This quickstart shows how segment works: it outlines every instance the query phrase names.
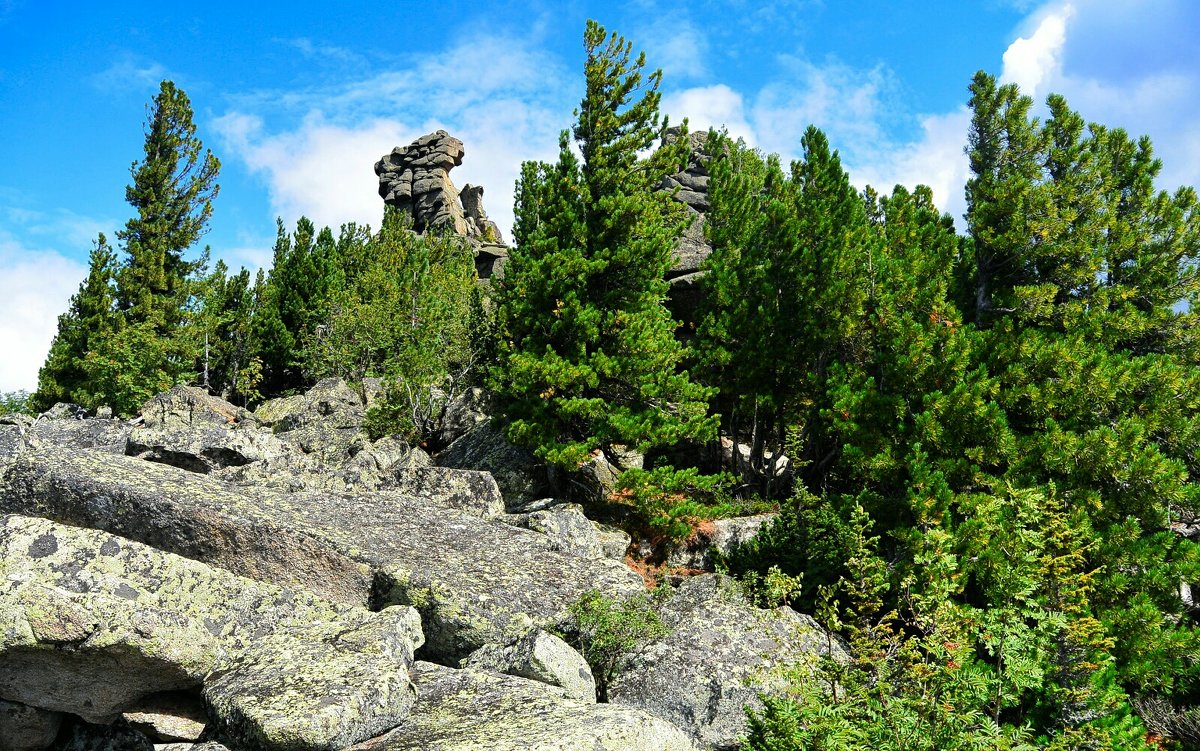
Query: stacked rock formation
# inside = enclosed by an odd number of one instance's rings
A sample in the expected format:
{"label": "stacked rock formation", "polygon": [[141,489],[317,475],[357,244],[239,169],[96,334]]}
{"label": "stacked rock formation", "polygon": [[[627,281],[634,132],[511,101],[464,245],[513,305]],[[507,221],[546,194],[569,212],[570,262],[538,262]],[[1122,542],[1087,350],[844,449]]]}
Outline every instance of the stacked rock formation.
{"label": "stacked rock formation", "polygon": [[442,129],[421,137],[408,146],[397,147],[375,164],[375,172],[379,179],[379,194],[386,202],[411,216],[413,229],[418,233],[442,229],[486,243],[502,243],[502,238],[498,226],[488,218],[482,204],[483,187],[467,184],[460,193],[450,179],[449,172],[455,167],[461,165],[465,151],[462,142]]}
{"label": "stacked rock formation", "polygon": [[[686,167],[678,173],[663,178],[660,189],[671,193],[675,199],[686,206],[693,220],[677,242],[672,255],[673,266],[666,276],[670,280],[669,305],[676,319],[685,323],[694,323],[701,293],[699,284],[703,274],[700,266],[713,250],[704,236],[706,215],[710,207],[708,199],[709,176],[707,165],[710,158],[705,152],[706,132],[688,133],[690,155]],[[679,137],[680,129],[672,128],[666,133],[668,142]],[[685,325],[680,331],[685,334],[688,329]]]}

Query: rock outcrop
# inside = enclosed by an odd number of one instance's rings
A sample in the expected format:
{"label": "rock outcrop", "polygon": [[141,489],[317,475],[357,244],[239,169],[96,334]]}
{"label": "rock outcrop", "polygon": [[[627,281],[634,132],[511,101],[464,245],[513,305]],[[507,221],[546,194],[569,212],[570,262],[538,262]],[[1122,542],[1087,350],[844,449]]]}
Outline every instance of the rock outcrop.
{"label": "rock outcrop", "polygon": [[696,751],[689,737],[669,723],[633,708],[607,704],[586,703],[564,697],[562,689],[526,679],[471,669],[456,670],[418,661],[414,667],[413,678],[419,697],[407,721],[385,735],[353,747],[352,751],[558,751],[584,749],[599,751]]}
{"label": "rock outcrop", "polygon": [[[703,274],[701,266],[713,250],[705,237],[706,216],[710,207],[708,199],[709,175],[707,166],[709,158],[705,150],[708,132],[699,131],[687,134],[691,154],[686,167],[678,173],[665,177],[659,188],[672,194],[675,199],[686,206],[691,220],[672,252],[672,267],[666,276],[670,282],[668,304],[675,318],[686,325],[680,332],[687,334],[687,324],[696,322],[702,293],[700,284]],[[679,138],[679,128],[672,128],[667,135],[668,139]]]}
{"label": "rock outcrop", "polygon": [[538,681],[553,686],[561,687],[569,697],[589,703],[596,701],[596,682],[589,666],[583,656],[559,637],[540,629],[536,629],[508,644],[486,645],[473,653],[463,662],[463,666],[488,670]]}
{"label": "rock outcrop", "polygon": [[708,575],[686,580],[663,606],[660,614],[669,632],[640,650],[609,689],[610,702],[639,707],[680,727],[706,749],[734,749],[747,730],[745,706],[760,708],[759,693],[783,690],[787,682],[775,669],[811,666],[820,655],[845,656],[844,646],[829,636],[813,619],[785,607],[767,611],[752,607],[743,600],[734,582],[727,577]]}
{"label": "rock outcrop", "polygon": [[[362,427],[368,400],[381,384],[365,384],[362,393],[332,379],[303,394],[265,403],[253,414],[193,388],[176,388],[147,402],[138,421],[86,418],[65,407],[60,418],[0,418],[0,750],[317,751],[432,749],[659,749],[732,748],[745,726],[743,707],[783,685],[774,670],[843,649],[804,615],[752,608],[721,576],[688,579],[663,600],[662,617],[671,632],[647,644],[609,687],[610,704],[595,704],[595,684],[585,660],[553,632],[569,629],[568,610],[590,589],[616,600],[643,591],[643,579],[622,562],[631,537],[587,518],[588,507],[550,496],[545,464],[505,440],[501,426],[483,420],[482,394],[470,394],[446,429],[457,438],[434,458],[394,436],[372,442]],[[625,453],[597,458],[559,482],[590,503],[608,498],[617,473],[642,458]],[[704,545],[676,552],[678,564],[709,565],[715,550],[751,534],[763,519],[718,521]]]}
{"label": "rock outcrop", "polygon": [[218,738],[261,749],[332,751],[371,737],[403,720],[414,701],[408,671],[422,638],[419,618],[413,608],[392,608],[376,613],[258,582],[103,532],[65,526],[46,520],[6,514],[0,524],[0,697],[44,710],[69,713],[104,725],[162,692],[203,689],[213,732]]}
{"label": "rock outcrop", "polygon": [[200,474],[136,459],[86,451],[21,456],[6,468],[0,484],[0,512],[34,514],[81,526],[100,528],[261,580],[307,589],[334,601],[363,605],[414,604],[425,622],[428,656],[454,662],[486,643],[501,642],[535,625],[552,624],[590,587],[618,597],[641,588],[641,578],[617,561],[583,559],[561,553],[540,535],[393,492],[380,496],[237,488]]}
{"label": "rock outcrop", "polygon": [[738,546],[748,542],[776,518],[777,514],[762,514],[753,516],[714,520],[701,525],[692,538],[667,549],[666,563],[669,568],[683,568],[713,571],[718,560],[723,556],[727,556]]}
{"label": "rock outcrop", "polygon": [[507,507],[512,510],[534,500],[550,495],[551,488],[544,463],[527,450],[509,443],[501,426],[493,420],[479,425],[455,441],[434,458],[439,466],[484,471],[491,473],[501,490]]}
{"label": "rock outcrop", "polygon": [[397,147],[375,164],[375,172],[379,179],[379,193],[385,202],[411,217],[413,230],[422,233],[432,230],[445,230],[491,244],[503,243],[498,226],[488,219],[482,204],[483,187],[467,184],[460,193],[450,180],[449,171],[462,164],[464,153],[463,143],[442,129],[421,137],[408,146]]}

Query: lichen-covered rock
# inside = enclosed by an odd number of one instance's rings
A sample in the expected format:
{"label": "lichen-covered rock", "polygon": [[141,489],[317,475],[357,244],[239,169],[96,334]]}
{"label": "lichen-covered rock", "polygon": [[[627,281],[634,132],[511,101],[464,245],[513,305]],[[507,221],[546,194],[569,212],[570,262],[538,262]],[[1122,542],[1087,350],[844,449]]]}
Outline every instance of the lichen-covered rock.
{"label": "lichen-covered rock", "polygon": [[293,503],[283,501],[288,496],[263,490],[245,491],[198,474],[166,465],[90,451],[46,451],[25,455],[6,466],[0,480],[0,513],[35,515],[77,526],[104,530],[167,551],[215,565],[253,579],[310,591],[337,602],[365,605],[370,601],[372,578],[370,567],[341,553],[313,536]]}
{"label": "lichen-covered rock", "polygon": [[296,750],[333,751],[389,730],[406,718],[415,698],[408,671],[415,646],[421,642],[421,624],[411,608],[393,608],[401,618],[381,618],[365,612],[330,623],[316,623],[280,629],[261,639],[207,677],[203,695],[214,719],[216,735],[236,747]]}
{"label": "lichen-covered rock", "polygon": [[26,441],[31,448],[40,449],[44,447],[57,448],[92,448],[114,453],[122,453],[132,426],[123,420],[115,419],[88,418],[88,419],[37,420],[26,430]]}
{"label": "lichen-covered rock", "polygon": [[560,638],[541,629],[535,629],[513,642],[501,645],[486,645],[473,653],[464,661],[463,666],[517,676],[563,688],[568,697],[590,703],[596,700],[596,683],[588,663],[581,654]]}
{"label": "lichen-covered rock", "polygon": [[55,751],[156,751],[151,740],[121,720],[108,724],[93,724],[78,720],[70,720],[63,729],[55,746]]}
{"label": "lichen-covered rock", "polygon": [[459,510],[470,515],[485,519],[494,517],[504,512],[504,499],[496,482],[488,472],[440,467],[418,467],[393,470],[382,479],[380,487],[430,501],[435,504]]}
{"label": "lichen-covered rock", "polygon": [[586,590],[594,588],[614,597],[641,590],[642,580],[621,563],[609,560],[587,560],[559,553],[542,535],[483,520],[393,491],[375,496],[309,492],[285,493],[262,488],[243,489],[165,465],[83,451],[20,456],[4,468],[0,488],[0,512],[35,514],[79,525],[106,529],[179,554],[203,560],[251,578],[307,589],[334,601],[365,605],[411,604],[421,612],[425,623],[428,655],[436,660],[457,661],[485,643],[504,641],[534,626],[555,623]]}
{"label": "lichen-covered rock", "polygon": [[353,747],[350,751],[583,751],[694,751],[694,746],[687,736],[667,722],[635,709],[608,704],[590,704],[564,697],[562,689],[526,679],[471,669],[456,670],[420,661],[414,665],[413,678],[419,698],[407,720],[391,732]]}
{"label": "lichen-covered rock", "polygon": [[527,450],[513,445],[505,438],[503,429],[493,420],[478,426],[455,441],[434,458],[438,466],[485,471],[491,474],[501,489],[507,508],[512,508],[550,494],[550,487],[544,463]]}
{"label": "lichen-covered rock", "polygon": [[429,444],[434,451],[448,446],[456,440],[488,420],[488,416],[484,410],[485,395],[482,389],[474,387],[446,401],[443,411],[429,440]]}
{"label": "lichen-covered rock", "polygon": [[320,455],[308,455],[290,445],[282,455],[240,466],[224,468],[214,473],[224,481],[241,486],[271,488],[288,492],[305,490],[339,492],[368,492],[389,487],[395,472],[432,466],[432,460],[422,449],[410,446],[402,440],[388,436],[373,443],[367,442],[365,435],[356,432],[351,435],[351,441],[358,450],[349,460],[344,460],[348,450],[341,450],[332,462],[323,461]]}
{"label": "lichen-covered rock", "polygon": [[735,583],[726,577],[708,575],[687,579],[663,606],[661,615],[669,633],[651,642],[637,654],[609,688],[609,699],[614,703],[639,707],[684,729],[705,749],[734,749],[747,730],[745,706],[760,708],[759,693],[784,690],[788,682],[776,672],[780,667],[813,665],[821,655],[845,656],[844,647],[811,618],[787,608],[763,610],[752,607],[741,598]]}
{"label": "lichen-covered rock", "polygon": [[623,557],[629,542],[629,535],[618,530],[603,527],[588,519],[579,504],[567,503],[556,505],[550,508],[510,517],[510,522],[544,534],[556,549],[568,554],[590,559]]}
{"label": "lichen-covered rock", "polygon": [[253,416],[246,410],[210,394],[202,388],[187,386],[178,386],[150,398],[140,409],[144,427],[153,428],[230,427],[249,421],[253,423]]}
{"label": "lichen-covered rock", "polygon": [[590,507],[606,503],[612,493],[616,490],[622,470],[613,464],[603,452],[597,450],[590,459],[571,474],[567,483],[571,497]]}
{"label": "lichen-covered rock", "polygon": [[164,463],[194,472],[207,473],[227,467],[235,467],[276,458],[284,454],[288,448],[268,431],[260,430],[251,423],[249,429],[229,428],[225,426],[199,425],[183,427],[133,427],[126,444],[125,454],[143,459]]}
{"label": "lichen-covered rock", "polygon": [[193,692],[167,692],[146,697],[130,710],[122,713],[122,718],[132,728],[145,735],[156,743],[193,742],[200,738],[208,723],[208,716],[201,698]]}
{"label": "lichen-covered rock", "polygon": [[44,710],[18,703],[0,699],[0,751],[41,751],[48,748],[53,744],[61,726],[63,715],[58,712]]}
{"label": "lichen-covered rock", "polygon": [[667,566],[674,568],[686,568],[713,571],[718,558],[730,554],[734,548],[749,541],[764,527],[776,518],[777,514],[762,514],[753,516],[713,520],[702,525],[693,537],[670,548],[667,553]]}
{"label": "lichen-covered rock", "polygon": [[13,457],[24,451],[27,445],[25,438],[27,427],[17,424],[0,424],[0,460]]}
{"label": "lichen-covered rock", "polygon": [[[390,608],[378,613],[321,600],[311,593],[284,590],[102,532],[69,527],[43,519],[9,515],[0,518],[0,694],[29,705],[75,714],[95,722],[106,722],[124,711],[136,711],[161,692],[217,687],[212,710],[222,727],[246,727],[245,713],[229,709],[250,704],[270,710],[284,701],[293,712],[289,725],[265,723],[284,735],[290,729],[307,739],[313,722],[333,713],[342,717],[335,737],[344,745],[380,732],[385,723],[397,721],[406,708],[407,668],[421,640],[419,618],[411,608]],[[319,739],[282,745],[260,742],[264,748],[311,749],[332,747]],[[393,699],[376,687],[346,694],[342,686],[362,684],[364,676],[401,698]],[[313,690],[305,701],[288,692],[298,684]],[[254,680],[234,682],[249,666],[253,666]],[[303,701],[324,702],[306,709]]]}

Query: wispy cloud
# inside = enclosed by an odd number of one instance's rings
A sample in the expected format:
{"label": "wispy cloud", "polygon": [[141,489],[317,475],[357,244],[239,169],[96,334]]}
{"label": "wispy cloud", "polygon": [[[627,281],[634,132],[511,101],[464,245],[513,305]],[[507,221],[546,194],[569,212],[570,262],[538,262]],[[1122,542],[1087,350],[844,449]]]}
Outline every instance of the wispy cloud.
{"label": "wispy cloud", "polygon": [[156,86],[162,80],[171,77],[167,68],[156,61],[147,60],[128,52],[118,55],[117,60],[103,70],[91,76],[89,80],[90,84],[103,93],[111,94],[136,92],[141,93]]}
{"label": "wispy cloud", "polygon": [[661,68],[667,80],[697,79],[709,74],[707,62],[710,56],[710,41],[705,31],[689,20],[680,18],[675,14],[658,16],[654,22],[639,29],[634,36],[639,46],[645,50],[647,61],[651,69]]}

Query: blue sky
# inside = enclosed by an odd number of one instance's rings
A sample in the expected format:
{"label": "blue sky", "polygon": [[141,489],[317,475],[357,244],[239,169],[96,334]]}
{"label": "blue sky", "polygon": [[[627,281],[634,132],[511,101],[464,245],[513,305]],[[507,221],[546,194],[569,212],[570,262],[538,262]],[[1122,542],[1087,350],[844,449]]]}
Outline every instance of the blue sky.
{"label": "blue sky", "polygon": [[958,218],[964,212],[966,87],[978,68],[1018,83],[1038,100],[1059,91],[1088,119],[1150,135],[1163,162],[1162,188],[1200,183],[1200,4],[1192,0],[1069,0],[705,2],[543,2],[237,3],[95,3],[0,0],[0,391],[33,387],[59,314],[85,274],[87,254],[98,231],[112,236],[131,214],[123,199],[131,163],[141,155],[145,107],[163,78],[171,78],[191,96],[200,138],[222,160],[221,189],[206,243],[233,267],[269,261],[276,215],[291,224],[302,213],[331,226],[352,220],[376,225],[382,213],[372,166],[388,150],[441,126],[464,141],[467,157],[452,179],[485,186],[485,207],[506,231],[511,223],[511,188],[522,160],[549,158],[582,93],[582,30],[588,17],[628,37],[664,75],[664,109],[675,120],[688,116],[693,128],[723,125],[765,151],[794,157],[807,124],[823,127],[859,185],[930,184],[941,207]]}

